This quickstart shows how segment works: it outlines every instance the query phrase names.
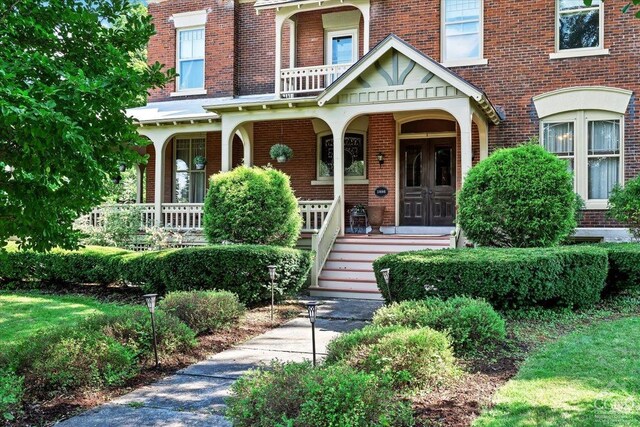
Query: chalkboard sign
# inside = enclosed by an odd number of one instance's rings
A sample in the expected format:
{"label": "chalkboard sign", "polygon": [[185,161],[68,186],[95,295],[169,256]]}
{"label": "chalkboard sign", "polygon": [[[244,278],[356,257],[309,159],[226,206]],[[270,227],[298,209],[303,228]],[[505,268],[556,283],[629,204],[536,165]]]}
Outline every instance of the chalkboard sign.
{"label": "chalkboard sign", "polygon": [[389,192],[387,188],[385,187],[378,187],[374,190],[374,194],[378,197],[383,197],[387,196]]}

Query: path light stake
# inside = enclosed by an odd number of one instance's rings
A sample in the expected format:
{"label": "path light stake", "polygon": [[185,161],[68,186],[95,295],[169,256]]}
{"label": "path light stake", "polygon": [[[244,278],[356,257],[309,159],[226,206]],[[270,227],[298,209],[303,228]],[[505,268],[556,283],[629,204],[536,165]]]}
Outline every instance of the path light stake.
{"label": "path light stake", "polygon": [[274,284],[276,273],[276,266],[274,265],[270,265],[268,266],[271,283],[271,321],[273,324],[274,318]]}
{"label": "path light stake", "polygon": [[317,301],[309,301],[306,305],[307,307],[309,318],[312,328],[312,344],[313,362],[313,366],[316,367],[316,354],[315,331],[315,324],[317,313],[317,305],[318,305]]}
{"label": "path light stake", "polygon": [[159,365],[157,349],[157,337],[156,332],[155,321],[154,317],[157,294],[147,294],[143,296],[151,316],[151,320],[153,337],[153,345],[155,360],[155,367],[157,368]]}
{"label": "path light stake", "polygon": [[380,272],[382,275],[385,283],[387,287],[390,302],[392,300],[389,283],[390,283],[390,268],[385,268],[380,270]]}

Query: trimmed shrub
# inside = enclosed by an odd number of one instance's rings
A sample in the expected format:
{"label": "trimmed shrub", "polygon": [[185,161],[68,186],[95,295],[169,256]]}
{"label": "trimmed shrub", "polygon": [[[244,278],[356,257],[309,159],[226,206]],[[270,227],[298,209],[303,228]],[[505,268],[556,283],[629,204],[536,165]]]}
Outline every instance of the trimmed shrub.
{"label": "trimmed shrub", "polygon": [[609,198],[609,209],[607,213],[608,217],[612,218],[621,223],[628,225],[630,231],[634,237],[640,239],[640,176],[626,182],[625,186],[616,185],[612,191]]}
{"label": "trimmed shrub", "polygon": [[[608,262],[606,249],[578,245],[555,248],[521,249],[471,249],[405,252],[405,253],[385,255],[374,262],[378,286],[387,302],[424,299],[429,296],[437,296],[444,299],[460,296],[484,299],[497,308],[515,308],[539,306],[587,307],[599,301],[607,276]],[[384,282],[380,270],[389,267],[391,271],[389,287]],[[430,291],[425,290],[425,286],[430,287]]]}
{"label": "trimmed shrub", "polygon": [[244,307],[239,301],[237,295],[224,291],[220,292],[212,291],[191,291],[189,292],[174,292],[167,294],[160,303],[159,307],[168,313],[178,318],[188,326],[197,334],[212,331],[217,329],[228,328],[235,324],[239,318],[245,311]]}
{"label": "trimmed shrub", "polygon": [[605,249],[608,253],[609,269],[606,292],[609,293],[617,293],[626,290],[640,287],[640,243],[603,243],[595,246]]}
{"label": "trimmed shrub", "polygon": [[0,251],[0,285],[5,287],[13,283],[32,285],[37,282],[44,284],[74,285],[80,283],[101,283],[106,284],[119,282],[141,287],[147,292],[165,293],[175,291],[198,290],[226,290],[237,294],[242,303],[249,305],[270,301],[269,275],[266,265],[277,265],[277,277],[276,284],[278,298],[297,293],[304,285],[311,267],[313,256],[312,252],[277,247],[250,245],[221,245],[217,246],[134,253],[130,251],[116,249],[91,247],[72,252],[62,251],[43,253],[16,251]]}
{"label": "trimmed shrub", "polygon": [[581,203],[574,192],[572,175],[567,169],[566,162],[547,152],[534,141],[519,147],[498,150],[470,170],[459,196],[458,203],[457,222],[471,241],[482,246],[513,247],[543,247],[557,245],[572,233],[577,225],[576,212]]}
{"label": "trimmed shrub", "polygon": [[390,325],[382,327],[377,325],[368,325],[361,329],[355,330],[339,336],[328,343],[327,350],[327,355],[326,362],[330,364],[350,358],[354,355],[366,351],[366,347],[379,342],[382,337],[390,333],[405,329],[402,325]]}
{"label": "trimmed shrub", "polygon": [[30,389],[39,392],[63,391],[78,388],[87,388],[121,384],[126,380],[136,375],[138,371],[135,351],[131,348],[126,347],[114,339],[99,332],[76,327],[59,328],[40,334],[19,347],[15,361],[18,373],[23,374]]}
{"label": "trimmed shrub", "polygon": [[231,388],[232,394],[227,400],[226,416],[233,421],[234,426],[243,427],[301,426],[327,427],[342,426],[359,427],[394,426],[401,427],[414,425],[413,417],[409,406],[399,401],[392,390],[382,381],[374,375],[356,371],[352,368],[342,365],[314,368],[307,362],[281,364],[273,362],[267,369],[253,371],[236,381]]}
{"label": "trimmed shrub", "polygon": [[296,244],[301,230],[302,220],[299,213],[298,202],[290,185],[289,177],[282,172],[269,168],[249,168],[241,165],[232,171],[216,174],[211,177],[204,207],[204,233],[210,243],[217,244],[226,242],[248,244],[262,244],[292,247]]}
{"label": "trimmed shrub", "polygon": [[24,393],[24,378],[15,374],[11,369],[5,368],[0,370],[0,418],[6,421],[12,421],[21,411],[22,401]]}
{"label": "trimmed shrub", "polygon": [[359,339],[353,340],[346,338],[343,342],[356,341],[360,340],[359,344],[351,347],[350,351],[345,351],[339,355],[334,352],[340,345],[331,349],[334,353],[331,358],[382,378],[388,378],[394,386],[403,389],[407,388],[415,390],[431,390],[448,382],[459,374],[449,339],[446,334],[427,328],[412,329],[403,327],[394,330],[387,328],[371,333],[377,327],[373,326],[367,334],[355,334]]}
{"label": "trimmed shrub", "polygon": [[455,297],[445,301],[438,298],[429,298],[419,301],[404,301],[400,303],[394,303],[377,311],[374,316],[373,321],[374,325],[385,326],[400,325],[413,328],[424,327],[429,327],[438,331],[447,332],[452,342],[455,352],[460,355],[493,349],[496,344],[504,340],[506,336],[505,321],[486,301],[473,299],[465,297]]}
{"label": "trimmed shrub", "polygon": [[[96,315],[86,320],[80,327],[87,331],[96,331],[113,340],[133,351],[136,357],[143,360],[151,360],[153,356],[153,338],[150,317],[148,311],[141,307],[135,307],[117,313]],[[195,332],[178,318],[161,310],[156,310],[155,318],[159,358],[165,358],[174,354],[186,352],[197,344],[195,337]]]}

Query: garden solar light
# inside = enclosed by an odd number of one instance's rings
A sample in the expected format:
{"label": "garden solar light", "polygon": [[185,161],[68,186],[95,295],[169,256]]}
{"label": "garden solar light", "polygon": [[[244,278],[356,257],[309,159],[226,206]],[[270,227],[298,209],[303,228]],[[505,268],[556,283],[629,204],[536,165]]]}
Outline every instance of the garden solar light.
{"label": "garden solar light", "polygon": [[155,318],[154,318],[157,294],[145,294],[143,296],[145,300],[146,305],[150,313],[151,317],[152,330],[153,338],[153,343],[155,362],[155,366],[158,367],[159,363],[158,359],[157,346],[157,338],[155,324]]}
{"label": "garden solar light", "polygon": [[309,319],[312,327],[312,344],[313,362],[313,366],[316,367],[316,356],[315,333],[315,324],[317,316],[317,305],[318,305],[317,301],[309,301],[306,305],[308,312]]}
{"label": "garden solar light", "polygon": [[384,268],[386,269],[381,269],[380,272],[381,273],[386,284],[387,285],[389,285],[390,275],[390,269],[388,268]]}
{"label": "garden solar light", "polygon": [[276,266],[274,265],[269,265],[268,267],[270,279],[271,279],[271,321],[273,324],[274,318],[274,283],[276,275]]}

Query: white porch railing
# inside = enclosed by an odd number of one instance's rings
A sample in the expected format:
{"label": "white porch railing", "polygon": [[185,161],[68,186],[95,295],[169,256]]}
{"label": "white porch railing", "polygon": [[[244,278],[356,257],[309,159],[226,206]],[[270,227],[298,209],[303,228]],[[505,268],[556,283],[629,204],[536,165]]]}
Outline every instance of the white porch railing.
{"label": "white porch railing", "polygon": [[281,70],[281,94],[286,97],[291,95],[317,93],[322,91],[327,87],[354,64],[348,64],[326,65],[307,67],[293,68]]}
{"label": "white porch railing", "polygon": [[333,201],[329,200],[330,201],[298,201],[300,212],[303,220],[302,233],[316,232],[321,229],[327,215],[332,205]]}
{"label": "white porch railing", "polygon": [[94,227],[103,227],[106,214],[110,212],[115,212],[122,211],[134,208],[140,210],[141,230],[146,226],[152,226],[155,222],[155,211],[153,203],[145,203],[143,204],[107,204],[94,208],[91,213],[79,219],[86,221],[87,225]]}
{"label": "white porch railing", "polygon": [[[165,228],[176,230],[200,230],[203,226],[203,203],[164,203],[162,208],[160,217]],[[142,204],[135,204],[104,205],[94,208],[90,214],[82,218],[90,225],[94,227],[104,227],[105,212],[136,208],[141,210],[141,229],[155,224],[156,218],[155,206],[152,202]],[[303,222],[302,233],[316,233],[322,228],[333,202],[329,201],[299,201],[299,207]]]}
{"label": "white porch railing", "polygon": [[341,210],[340,197],[337,197],[332,203],[323,223],[322,227],[317,233],[312,235],[312,249],[315,253],[315,258],[311,273],[311,286],[314,287],[318,285],[318,277],[324,266],[335,241],[340,232],[341,224],[341,218],[343,214]]}

